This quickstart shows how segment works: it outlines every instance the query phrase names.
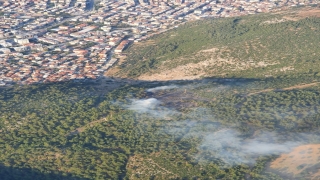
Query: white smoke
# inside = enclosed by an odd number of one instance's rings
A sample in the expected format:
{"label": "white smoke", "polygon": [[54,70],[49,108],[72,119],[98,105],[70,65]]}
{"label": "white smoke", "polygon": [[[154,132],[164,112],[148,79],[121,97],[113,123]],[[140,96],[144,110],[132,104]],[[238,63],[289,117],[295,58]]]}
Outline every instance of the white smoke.
{"label": "white smoke", "polygon": [[124,107],[137,113],[142,114],[148,114],[154,117],[161,118],[167,118],[171,116],[176,115],[179,113],[174,110],[171,110],[161,105],[163,103],[155,98],[150,98],[148,99],[138,99],[140,100],[135,99],[131,99],[131,103],[128,105],[124,105]]}
{"label": "white smoke", "polygon": [[175,85],[170,85],[168,86],[161,86],[153,88],[148,89],[145,91],[150,92],[155,92],[160,90],[164,90],[175,89],[179,87]]}
{"label": "white smoke", "polygon": [[139,113],[147,113],[156,109],[157,106],[161,104],[160,103],[157,99],[153,98],[148,98],[150,99],[133,100],[132,100],[131,104],[127,106],[129,110],[131,110],[135,111]]}
{"label": "white smoke", "polygon": [[276,155],[289,152],[293,148],[302,144],[302,142],[296,141],[280,141],[276,138],[266,139],[266,137],[270,136],[276,137],[276,133],[266,132],[262,132],[262,134],[257,135],[251,139],[247,139],[241,136],[239,132],[234,129],[222,129],[212,133],[207,132],[202,138],[202,142],[198,145],[198,152],[194,157],[200,161],[206,161],[205,158],[220,159],[228,166],[238,165],[243,164],[251,164],[255,163],[257,157],[260,156]]}

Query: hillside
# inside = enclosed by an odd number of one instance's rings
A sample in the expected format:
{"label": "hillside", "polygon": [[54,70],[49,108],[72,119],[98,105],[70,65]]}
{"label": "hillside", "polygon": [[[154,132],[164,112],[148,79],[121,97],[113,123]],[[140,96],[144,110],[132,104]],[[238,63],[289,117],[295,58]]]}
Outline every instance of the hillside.
{"label": "hillside", "polygon": [[297,8],[291,10],[270,14],[263,14],[233,18],[213,19],[202,20],[188,23],[166,33],[154,37],[144,42],[135,44],[128,48],[126,52],[127,56],[126,60],[116,68],[121,69],[115,76],[134,78],[145,80],[195,79],[203,77],[231,77],[254,78],[276,77],[286,75],[309,73],[313,73],[317,75],[320,71],[320,52],[318,48],[320,45],[319,37],[320,27],[319,9],[315,8]]}

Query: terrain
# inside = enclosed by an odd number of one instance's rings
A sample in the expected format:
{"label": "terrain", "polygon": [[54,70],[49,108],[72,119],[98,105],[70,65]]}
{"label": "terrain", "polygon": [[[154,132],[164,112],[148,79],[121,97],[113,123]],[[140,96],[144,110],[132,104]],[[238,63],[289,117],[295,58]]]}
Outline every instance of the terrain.
{"label": "terrain", "polygon": [[191,22],[139,44],[135,44],[126,50],[127,56],[111,71],[116,74],[112,78],[101,77],[96,80],[83,80],[4,87],[0,89],[0,179],[173,179],[177,180],[212,179],[235,180],[250,179],[254,180],[319,179],[320,113],[319,38],[320,22],[316,8],[296,8],[285,12],[244,17],[207,20]]}

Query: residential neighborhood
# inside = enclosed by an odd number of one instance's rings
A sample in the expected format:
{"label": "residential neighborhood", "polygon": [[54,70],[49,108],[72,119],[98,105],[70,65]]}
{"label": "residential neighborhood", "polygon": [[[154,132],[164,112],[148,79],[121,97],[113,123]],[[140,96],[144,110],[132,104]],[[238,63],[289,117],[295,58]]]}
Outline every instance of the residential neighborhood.
{"label": "residential neighborhood", "polygon": [[216,18],[231,17],[275,11],[290,7],[309,5],[317,5],[318,0],[175,0],[171,1],[157,0],[52,0],[45,1],[36,0],[0,0],[0,86],[16,84],[26,84],[85,79],[94,79],[104,76],[105,72],[116,63],[119,57],[130,44],[138,43],[160,33],[167,31],[187,22],[205,18]]}

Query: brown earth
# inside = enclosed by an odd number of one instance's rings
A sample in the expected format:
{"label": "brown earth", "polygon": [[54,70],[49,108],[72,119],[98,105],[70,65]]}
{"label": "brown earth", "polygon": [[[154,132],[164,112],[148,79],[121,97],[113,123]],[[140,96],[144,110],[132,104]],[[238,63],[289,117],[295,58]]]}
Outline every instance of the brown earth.
{"label": "brown earth", "polygon": [[107,77],[111,77],[115,74],[120,71],[120,68],[118,67],[113,67],[111,68],[110,68],[103,74]]}
{"label": "brown earth", "polygon": [[[295,177],[308,168],[309,168],[319,163],[320,155],[320,144],[307,144],[309,145],[304,145],[294,148],[291,152],[287,154],[283,154],[278,158],[271,163],[270,166],[273,169],[275,169],[283,173],[292,174],[290,175],[296,176]],[[308,175],[310,179],[320,179],[320,170],[318,169],[313,173]]]}
{"label": "brown earth", "polygon": [[304,9],[298,12],[298,16],[305,18],[308,17],[320,17],[320,9],[309,8],[305,8],[307,9]]}
{"label": "brown earth", "polygon": [[126,58],[126,54],[123,55],[125,56],[120,56],[118,57],[118,61],[112,66],[114,67],[109,68],[104,74],[105,76],[110,77],[112,76],[121,70],[119,66],[120,66],[125,62]]}
{"label": "brown earth", "polygon": [[314,86],[319,84],[320,82],[316,82],[312,83],[306,84],[301,84],[288,87],[280,89],[265,89],[260,91],[254,92],[247,94],[247,96],[249,96],[262,93],[269,92],[277,90],[283,91],[297,89],[302,89]]}
{"label": "brown earth", "polygon": [[187,65],[178,66],[177,68],[169,70],[165,70],[159,73],[151,74],[146,74],[142,75],[136,79],[150,81],[159,81],[178,80],[192,80],[202,78],[200,77],[206,74],[201,72],[192,74],[191,73],[189,70],[190,69],[196,68],[202,66],[198,64],[189,64]]}
{"label": "brown earth", "polygon": [[297,21],[301,19],[303,19],[307,17],[320,17],[320,9],[310,8],[304,8],[298,11],[293,14],[287,15],[282,18],[288,20],[293,21]]}
{"label": "brown earth", "polygon": [[320,84],[318,83],[320,82],[315,82],[313,83],[305,84],[297,85],[285,88],[281,89],[284,90],[300,89],[307,88],[313,86]]}
{"label": "brown earth", "polygon": [[[202,50],[192,55],[195,60],[199,59],[203,59],[202,61],[194,63],[192,62],[186,64],[185,61],[189,60],[189,57],[185,58],[181,58],[173,60],[169,60],[165,62],[158,68],[157,72],[152,72],[139,76],[137,79],[141,80],[152,81],[182,80],[190,80],[199,79],[205,77],[219,76],[223,76],[226,74],[223,72],[234,71],[242,71],[247,69],[261,67],[265,67],[271,65],[277,64],[277,62],[269,62],[264,60],[257,62],[247,61],[231,58],[222,58],[222,53],[230,53],[230,49],[224,48],[219,49],[217,48],[210,48],[212,49]],[[183,64],[184,65],[179,65],[170,69],[166,68],[173,63]]]}

